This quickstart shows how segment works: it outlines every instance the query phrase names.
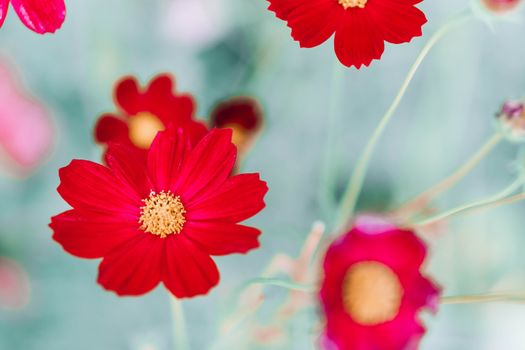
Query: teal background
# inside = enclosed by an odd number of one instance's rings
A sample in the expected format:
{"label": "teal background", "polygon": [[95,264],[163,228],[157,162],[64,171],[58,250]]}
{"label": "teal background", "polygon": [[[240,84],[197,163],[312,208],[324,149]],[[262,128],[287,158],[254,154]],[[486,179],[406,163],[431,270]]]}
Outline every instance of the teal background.
{"label": "teal background", "polygon": [[[144,84],[156,73],[167,71],[176,75],[179,91],[192,92],[198,102],[198,116],[205,118],[217,100],[235,94],[251,94],[260,100],[265,110],[266,129],[246,161],[243,171],[259,171],[270,186],[266,209],[250,222],[263,229],[262,248],[245,256],[230,256],[216,259],[222,274],[221,284],[206,297],[184,301],[192,349],[207,349],[216,342],[216,327],[227,301],[243,281],[256,277],[275,253],[297,254],[314,220],[325,220],[329,225],[335,212],[322,176],[327,173],[334,181],[336,198],[348,179],[357,158],[377,122],[388,107],[414,59],[430,35],[450,17],[470,6],[467,0],[424,1],[420,6],[430,20],[424,27],[424,36],[404,45],[387,45],[383,59],[362,70],[346,69],[336,62],[331,41],[313,49],[301,49],[291,39],[287,26],[266,9],[266,1],[226,0],[193,0],[211,8],[209,17],[220,16],[221,24],[211,23],[215,38],[204,45],[192,45],[192,41],[173,37],[169,31],[168,0],[68,1],[67,23],[54,35],[38,36],[24,27],[11,9],[0,33],[0,55],[13,65],[29,91],[47,104],[56,125],[57,145],[51,158],[27,180],[0,178],[0,254],[17,260],[30,274],[32,292],[30,304],[23,311],[0,311],[0,349],[45,350],[156,350],[173,349],[168,293],[162,287],[141,298],[119,298],[96,285],[97,261],[80,260],[65,253],[51,238],[48,218],[68,208],[55,191],[58,182],[57,169],[74,158],[100,160],[100,149],[93,143],[92,128],[100,113],[115,110],[111,98],[114,82],[124,75],[136,74]],[[509,21],[497,21],[492,28],[478,20],[470,21],[443,39],[423,63],[374,156],[360,204],[363,210],[382,211],[415,195],[460,166],[493,132],[494,114],[506,98],[523,96],[525,88],[523,35],[525,31],[522,10]],[[501,290],[525,291],[524,220],[522,203],[451,219],[444,234],[430,240],[429,272],[444,288],[445,296]],[[424,316],[429,331],[421,349],[525,350],[525,307],[518,304],[493,304],[489,305],[444,305],[436,316]],[[518,146],[504,143],[456,187],[435,202],[441,210],[495,193],[512,181]],[[289,325],[290,339],[276,348],[304,350],[313,347],[314,312],[301,313]],[[330,123],[330,102],[339,93],[330,89],[334,70],[344,78],[335,129]],[[283,295],[283,290],[268,286],[266,313]],[[334,144],[327,161],[326,142]]]}

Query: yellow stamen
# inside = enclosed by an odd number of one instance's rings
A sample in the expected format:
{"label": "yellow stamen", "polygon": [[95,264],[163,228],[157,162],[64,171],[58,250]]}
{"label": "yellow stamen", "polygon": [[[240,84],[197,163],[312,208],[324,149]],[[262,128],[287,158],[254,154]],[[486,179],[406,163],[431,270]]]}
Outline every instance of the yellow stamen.
{"label": "yellow stamen", "polygon": [[338,2],[344,9],[353,8],[357,8],[355,7],[361,8],[365,8],[365,4],[366,5],[368,0],[338,0]]}
{"label": "yellow stamen", "polygon": [[164,126],[158,117],[150,113],[146,112],[142,112],[130,117],[129,126],[129,136],[134,145],[140,148],[144,149],[148,149],[156,136],[158,132],[164,130]]}
{"label": "yellow stamen", "polygon": [[141,208],[141,213],[139,221],[141,230],[164,238],[171,234],[180,234],[186,221],[184,215],[186,211],[181,201],[179,196],[174,196],[170,191],[166,192],[162,191],[159,194],[152,191],[148,198],[142,200],[146,204]]}
{"label": "yellow stamen", "polygon": [[354,264],[348,270],[345,275],[342,289],[343,305],[345,310],[352,318],[356,322],[362,325],[371,326],[390,321],[397,316],[403,294],[403,289],[399,280],[395,273],[387,266],[378,262],[367,261]]}

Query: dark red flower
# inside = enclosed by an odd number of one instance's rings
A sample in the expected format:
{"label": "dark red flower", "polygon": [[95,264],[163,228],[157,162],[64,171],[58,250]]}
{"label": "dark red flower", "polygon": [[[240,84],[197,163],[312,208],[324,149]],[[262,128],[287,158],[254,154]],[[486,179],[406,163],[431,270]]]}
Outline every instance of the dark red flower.
{"label": "dark red flower", "polygon": [[246,96],[239,96],[231,98],[219,103],[212,112],[210,119],[210,123],[211,127],[224,128],[229,128],[233,130],[233,142],[237,147],[240,154],[245,153],[251,146],[262,129],[263,123],[263,115],[262,110],[258,102],[253,98]]}
{"label": "dark red flower", "polygon": [[373,59],[380,59],[384,50],[384,41],[397,44],[411,41],[412,37],[421,36],[421,26],[426,23],[426,16],[414,6],[423,0],[274,0],[268,0],[270,4],[269,9],[276,13],[277,17],[287,22],[292,31],[292,38],[299,42],[302,47],[311,48],[319,45],[326,41],[335,33],[335,52],[341,63],[348,67],[353,66],[359,68],[363,65],[368,66]]}
{"label": "dark red flower", "polygon": [[59,29],[65,20],[66,10],[64,0],[0,0],[0,27],[1,27],[6,17],[6,16],[10,2],[17,13],[22,22],[30,29],[39,34],[52,33]]}
{"label": "dark red flower", "polygon": [[147,159],[137,156],[137,150],[123,145],[110,144],[107,155],[107,167],[88,161],[74,160],[59,172],[61,181],[57,192],[74,208],[52,218],[50,226],[54,232],[53,238],[69,253],[84,258],[104,258],[99,267],[98,283],[120,295],[141,295],[153,289],[161,282],[178,298],[189,297],[206,293],[219,282],[219,272],[210,255],[223,255],[246,252],[259,246],[258,237],[260,233],[258,229],[238,224],[262,210],[267,187],[257,174],[230,175],[235,162],[236,150],[231,141],[231,131],[213,129],[193,148],[183,129],[159,132],[147,154]]}
{"label": "dark red flower", "polygon": [[323,348],[331,350],[411,350],[416,349],[420,339],[425,331],[418,319],[418,313],[425,308],[436,311],[440,288],[421,274],[420,269],[426,257],[426,246],[413,232],[400,229],[381,218],[372,216],[362,216],[357,219],[351,231],[336,240],[329,248],[324,259],[324,275],[320,295],[326,318],[326,329],[322,340]]}
{"label": "dark red flower", "polygon": [[98,142],[104,144],[115,142],[135,147],[145,152],[159,131],[171,128],[184,128],[194,145],[207,133],[207,128],[203,123],[193,119],[195,104],[191,94],[174,94],[174,80],[169,74],[161,74],[152,79],[147,88],[141,90],[135,78],[131,77],[124,78],[116,85],[114,97],[116,105],[120,108],[120,114],[106,114],[100,117],[95,128],[95,137]]}

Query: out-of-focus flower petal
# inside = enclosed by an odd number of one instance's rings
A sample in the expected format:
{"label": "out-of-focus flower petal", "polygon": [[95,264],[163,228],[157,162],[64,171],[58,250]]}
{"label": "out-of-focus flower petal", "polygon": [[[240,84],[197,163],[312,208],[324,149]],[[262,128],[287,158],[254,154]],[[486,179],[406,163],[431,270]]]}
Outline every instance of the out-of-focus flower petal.
{"label": "out-of-focus flower petal", "polygon": [[2,26],[5,20],[9,6],[9,1],[11,0],[0,0],[0,27]]}
{"label": "out-of-focus flower petal", "polygon": [[21,309],[29,302],[30,288],[30,284],[29,279],[24,269],[15,262],[6,258],[0,257],[0,309],[4,308],[9,309]]}
{"label": "out-of-focus flower petal", "polygon": [[11,0],[11,3],[23,23],[30,29],[40,34],[48,33],[52,33],[61,27],[65,19],[66,11],[64,0]]}
{"label": "out-of-focus flower petal", "polygon": [[21,90],[8,66],[0,62],[0,149],[5,155],[13,172],[31,173],[46,157],[50,151],[53,144],[53,125],[44,107]]}

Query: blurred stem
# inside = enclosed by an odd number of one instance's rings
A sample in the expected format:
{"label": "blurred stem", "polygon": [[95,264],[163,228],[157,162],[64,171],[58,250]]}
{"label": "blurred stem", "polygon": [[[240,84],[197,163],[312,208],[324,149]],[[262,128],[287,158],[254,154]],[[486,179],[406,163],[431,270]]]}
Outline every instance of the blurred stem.
{"label": "blurred stem", "polygon": [[371,157],[379,140],[405,94],[414,76],[424,59],[435,44],[450,31],[472,17],[471,13],[468,11],[453,18],[447,22],[437,31],[433,35],[422,49],[409,71],[394,100],[378,124],[359,159],[343,197],[339,210],[337,224],[338,228],[344,228],[353,216],[358,198],[361,191],[364,180]]}
{"label": "blurred stem", "polygon": [[[327,127],[327,133],[324,152],[324,165],[321,170],[321,183],[319,197],[322,208],[327,215],[333,212],[335,201],[335,179],[336,167],[334,153],[336,149],[337,143],[336,137],[337,133],[338,123],[341,113],[342,97],[344,81],[343,76],[344,71],[342,71],[339,60],[335,59],[333,64],[331,81],[329,113]],[[332,217],[326,217],[326,222],[333,222]]]}
{"label": "blurred stem", "polygon": [[491,207],[495,207],[507,204],[510,204],[520,200],[525,199],[525,193],[521,193],[511,197],[507,197],[522,186],[525,182],[525,178],[522,175],[507,187],[500,192],[494,195],[484,199],[458,207],[437,215],[415,223],[406,225],[410,227],[428,225],[459,214],[469,211]]}
{"label": "blurred stem", "polygon": [[174,350],[188,350],[189,348],[185,319],[183,310],[183,306],[181,300],[175,297],[170,295],[171,308],[172,312],[173,332]]}
{"label": "blurred stem", "polygon": [[488,154],[493,150],[496,145],[498,145],[503,138],[502,134],[497,133],[492,136],[489,139],[468,161],[452,174],[440,182],[424,192],[420,194],[413,199],[402,205],[396,210],[394,216],[399,215],[404,217],[403,213],[409,213],[409,214],[418,209],[424,209],[433,198],[452,187],[465,176]]}
{"label": "blurred stem", "polygon": [[290,281],[280,279],[276,278],[256,278],[248,281],[245,285],[258,284],[276,286],[295,291],[310,292],[314,291],[314,286],[301,284]]}
{"label": "blurred stem", "polygon": [[525,303],[525,295],[513,294],[482,294],[478,295],[474,295],[454,296],[445,297],[441,298],[440,303],[443,304],[466,304],[479,303],[502,302],[510,302]]}

